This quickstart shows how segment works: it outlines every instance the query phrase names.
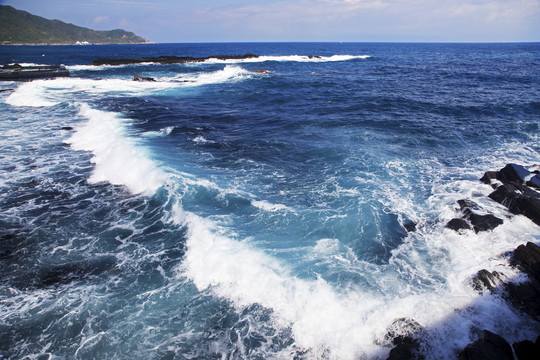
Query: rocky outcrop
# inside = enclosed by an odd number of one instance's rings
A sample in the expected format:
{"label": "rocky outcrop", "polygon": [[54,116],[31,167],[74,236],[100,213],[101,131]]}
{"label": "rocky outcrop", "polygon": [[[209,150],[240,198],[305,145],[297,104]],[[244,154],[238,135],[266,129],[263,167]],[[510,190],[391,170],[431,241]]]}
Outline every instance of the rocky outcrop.
{"label": "rocky outcrop", "polygon": [[447,223],[446,227],[458,231],[462,229],[468,230],[472,228],[476,232],[492,230],[503,223],[503,220],[489,213],[484,214],[478,213],[483,211],[478,204],[468,199],[463,199],[458,201],[462,214],[462,218],[454,218]]}
{"label": "rocky outcrop", "polygon": [[420,352],[420,343],[418,339],[424,330],[422,326],[412,319],[406,318],[400,318],[393,321],[393,323],[387,328],[387,332],[384,339],[385,343],[393,345],[388,357],[387,360],[419,360],[425,358]]}
{"label": "rocky outcrop", "polygon": [[59,65],[45,65],[25,66],[18,64],[13,64],[9,65],[0,66],[0,80],[23,80],[28,79],[43,78],[66,77],[70,75],[69,71],[63,66]]}
{"label": "rocky outcrop", "polygon": [[188,57],[166,56],[154,57],[132,58],[122,58],[116,59],[102,58],[91,61],[91,65],[122,65],[133,64],[148,63],[167,64],[192,63],[203,62],[210,59],[227,60],[232,60],[257,58],[258,56],[251,53],[247,53],[243,55],[215,55],[204,57]]}
{"label": "rocky outcrop", "polygon": [[518,360],[537,360],[539,356],[540,352],[540,335],[533,344],[533,341],[527,340],[521,341],[513,344],[512,346]]}
{"label": "rocky outcrop", "polygon": [[135,76],[134,76],[132,80],[134,81],[145,82],[156,82],[156,80],[155,79],[151,77],[146,77],[137,75]]}
{"label": "rocky outcrop", "polygon": [[468,345],[459,353],[458,358],[460,360],[514,360],[512,348],[506,340],[500,336],[484,329],[482,338]]}
{"label": "rocky outcrop", "polygon": [[489,184],[496,190],[488,196],[492,199],[508,208],[511,213],[524,215],[530,219],[538,225],[540,225],[540,193],[534,189],[540,188],[540,176],[537,171],[531,172],[521,165],[515,164],[508,164],[502,170],[495,172],[491,171],[485,173],[481,180],[485,183]]}
{"label": "rocky outcrop", "polygon": [[496,271],[490,272],[485,269],[481,269],[471,280],[471,285],[477,292],[482,293],[485,291],[492,291],[502,284],[504,277],[504,275]]}

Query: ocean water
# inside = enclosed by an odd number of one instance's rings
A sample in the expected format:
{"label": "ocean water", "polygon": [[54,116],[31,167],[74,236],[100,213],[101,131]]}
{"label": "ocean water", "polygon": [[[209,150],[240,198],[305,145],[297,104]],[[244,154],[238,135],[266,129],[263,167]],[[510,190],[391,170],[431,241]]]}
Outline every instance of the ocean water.
{"label": "ocean water", "polygon": [[[237,43],[233,44],[162,44],[83,46],[0,46],[0,63],[66,64],[72,75],[68,78],[0,83],[0,359],[385,359],[392,346],[387,333],[397,318],[414,319],[423,329],[417,334],[428,359],[456,359],[456,353],[486,328],[513,341],[536,338],[540,327],[493,295],[475,293],[469,280],[479,269],[497,270],[514,282],[524,277],[508,266],[505,254],[526,241],[540,243],[540,228],[524,216],[511,216],[505,208],[486,197],[492,188],[477,181],[486,170],[498,170],[506,164],[540,165],[540,44],[489,44]],[[262,56],[258,59],[166,65],[89,66],[91,60],[102,57],[239,55],[248,52]],[[460,213],[456,200],[469,198],[506,221],[492,232],[458,234],[444,225]],[[134,75],[152,76],[157,82],[132,82]],[[408,233],[403,226],[412,220],[418,229]]]}

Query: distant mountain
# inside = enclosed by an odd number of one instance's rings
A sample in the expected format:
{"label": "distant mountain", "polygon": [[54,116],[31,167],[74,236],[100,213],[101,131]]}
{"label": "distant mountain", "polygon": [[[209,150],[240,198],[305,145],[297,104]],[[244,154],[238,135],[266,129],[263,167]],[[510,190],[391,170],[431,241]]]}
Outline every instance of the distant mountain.
{"label": "distant mountain", "polygon": [[133,33],[119,29],[108,31],[97,31],[56,20],[50,20],[31,14],[27,12],[18,10],[10,6],[0,6],[0,43],[5,44],[77,44],[75,43],[103,44],[147,43],[149,41]]}

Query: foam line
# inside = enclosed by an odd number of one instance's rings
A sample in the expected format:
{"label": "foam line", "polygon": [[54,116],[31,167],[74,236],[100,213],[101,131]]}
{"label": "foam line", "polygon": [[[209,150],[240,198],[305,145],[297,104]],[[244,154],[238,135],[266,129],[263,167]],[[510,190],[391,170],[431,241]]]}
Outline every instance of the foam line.
{"label": "foam line", "polygon": [[123,119],[116,113],[97,110],[91,108],[86,104],[80,104],[79,115],[87,119],[85,123],[76,128],[76,132],[66,141],[76,150],[84,150],[93,152],[92,162],[96,165],[89,180],[92,183],[106,181],[112,184],[127,186],[133,193],[143,193],[149,196],[165,183],[166,176],[156,165],[145,150],[126,134],[125,125],[129,120]]}

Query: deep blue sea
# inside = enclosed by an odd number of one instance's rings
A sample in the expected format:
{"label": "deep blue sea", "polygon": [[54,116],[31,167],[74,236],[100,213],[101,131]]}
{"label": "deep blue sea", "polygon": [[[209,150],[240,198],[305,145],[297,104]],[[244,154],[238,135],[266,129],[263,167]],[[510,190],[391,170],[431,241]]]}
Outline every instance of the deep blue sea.
{"label": "deep blue sea", "polygon": [[[512,341],[535,338],[540,328],[494,295],[476,293],[470,279],[479,269],[497,270],[516,282],[524,278],[508,265],[506,253],[528,240],[540,244],[540,228],[524,216],[514,216],[486,196],[493,190],[478,180],[487,170],[497,170],[512,162],[528,166],[540,165],[540,44],[225,43],[63,46],[0,46],[0,63],[65,64],[72,74],[69,78],[0,83],[0,359],[385,359],[392,346],[387,330],[403,331],[395,319],[414,319],[421,327],[422,348],[428,359],[455,359],[457,352],[487,329]],[[262,56],[256,59],[165,65],[90,66],[92,59],[107,57],[240,55],[249,52]],[[456,201],[468,197],[506,221],[489,232],[452,231],[444,225],[460,213]],[[134,75],[156,78],[155,82],[132,82]],[[416,222],[416,231],[406,232],[404,224]]]}

